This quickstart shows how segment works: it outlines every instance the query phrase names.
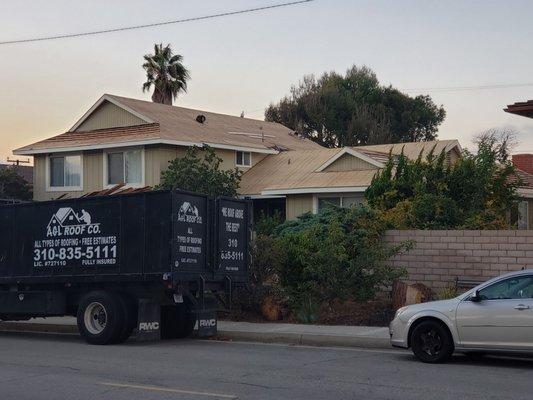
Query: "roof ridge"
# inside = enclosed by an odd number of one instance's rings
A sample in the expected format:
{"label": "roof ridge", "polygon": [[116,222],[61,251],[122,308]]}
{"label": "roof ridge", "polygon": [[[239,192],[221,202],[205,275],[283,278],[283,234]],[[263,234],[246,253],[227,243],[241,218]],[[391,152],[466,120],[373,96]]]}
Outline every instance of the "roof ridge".
{"label": "roof ridge", "polygon": [[198,112],[202,113],[206,113],[228,117],[236,118],[269,124],[273,124],[280,125],[288,129],[293,130],[280,123],[272,121],[268,121],[252,118],[245,117],[213,111],[204,110],[193,108],[174,105],[169,105],[136,98],[120,96],[112,94],[106,93],[104,95],[114,98],[118,100],[123,99],[138,102],[146,103],[152,105],[165,107],[173,109],[181,109],[185,110]]}

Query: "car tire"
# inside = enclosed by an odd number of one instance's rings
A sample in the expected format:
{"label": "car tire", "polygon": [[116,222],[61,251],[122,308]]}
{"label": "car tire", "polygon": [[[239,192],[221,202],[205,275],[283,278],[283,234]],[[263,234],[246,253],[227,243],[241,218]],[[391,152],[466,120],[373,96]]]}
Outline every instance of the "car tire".
{"label": "car tire", "polygon": [[77,323],[80,334],[88,343],[96,345],[104,345],[116,342],[124,329],[125,318],[120,299],[118,295],[104,291],[94,291],[89,293],[82,298],[78,307],[77,316]]}
{"label": "car tire", "polygon": [[453,353],[454,349],[453,339],[448,329],[440,322],[432,320],[427,320],[416,325],[411,334],[410,340],[413,353],[420,361],[427,363],[441,363],[447,361]]}

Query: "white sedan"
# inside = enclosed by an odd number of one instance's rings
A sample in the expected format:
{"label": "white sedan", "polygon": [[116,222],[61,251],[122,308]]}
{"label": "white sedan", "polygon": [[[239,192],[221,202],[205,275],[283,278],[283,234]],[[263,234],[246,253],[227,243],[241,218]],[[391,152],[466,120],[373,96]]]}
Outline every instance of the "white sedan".
{"label": "white sedan", "polygon": [[469,354],[480,354],[490,352],[533,353],[533,270],[524,270],[506,274],[488,281],[453,299],[423,303],[403,307],[397,310],[394,320],[390,323],[391,346],[406,348],[411,348],[416,357],[424,362],[435,363],[446,361],[454,351]]}

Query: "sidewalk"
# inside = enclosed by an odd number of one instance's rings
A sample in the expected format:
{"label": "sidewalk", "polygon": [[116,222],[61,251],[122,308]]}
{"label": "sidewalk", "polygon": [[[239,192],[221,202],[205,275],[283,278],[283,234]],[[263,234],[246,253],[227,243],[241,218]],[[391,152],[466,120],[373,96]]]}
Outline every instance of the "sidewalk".
{"label": "sidewalk", "polygon": [[[219,320],[218,325],[218,333],[217,338],[221,340],[250,341],[268,343],[279,343],[299,345],[379,348],[390,348],[388,328],[380,327],[311,325],[279,323],[259,323],[237,322]],[[36,318],[28,321],[6,322],[0,322],[0,331],[42,332],[55,333],[77,333],[76,319],[71,317],[63,317],[61,318]]]}

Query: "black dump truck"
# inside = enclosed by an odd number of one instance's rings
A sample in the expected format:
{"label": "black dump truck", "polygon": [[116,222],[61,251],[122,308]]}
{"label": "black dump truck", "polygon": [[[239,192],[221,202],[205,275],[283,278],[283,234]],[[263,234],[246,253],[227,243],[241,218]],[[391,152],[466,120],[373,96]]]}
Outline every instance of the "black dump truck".
{"label": "black dump truck", "polygon": [[200,336],[216,334],[216,311],[229,306],[234,287],[247,281],[251,230],[251,206],[248,201],[223,197],[215,199],[193,193],[174,190],[104,196],[0,206],[0,320],[23,320],[35,317],[75,315],[80,333],[91,345],[125,342],[137,326],[137,336],[142,340],[190,336],[197,322]]}

